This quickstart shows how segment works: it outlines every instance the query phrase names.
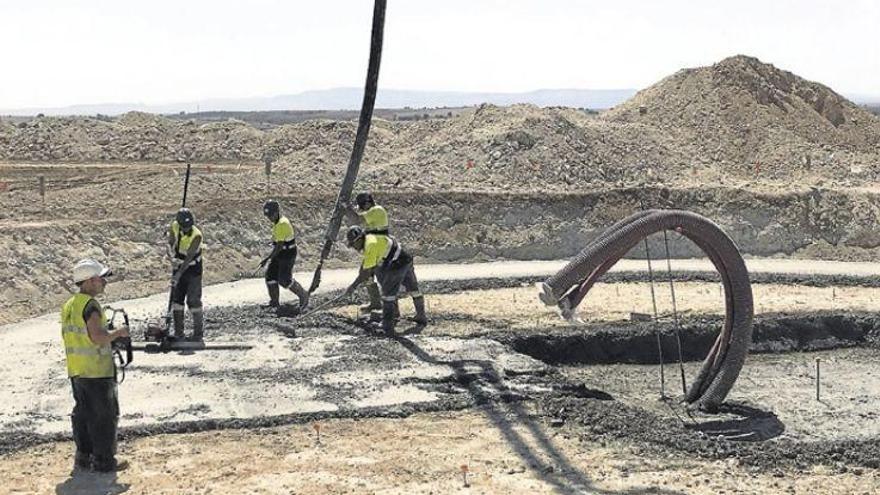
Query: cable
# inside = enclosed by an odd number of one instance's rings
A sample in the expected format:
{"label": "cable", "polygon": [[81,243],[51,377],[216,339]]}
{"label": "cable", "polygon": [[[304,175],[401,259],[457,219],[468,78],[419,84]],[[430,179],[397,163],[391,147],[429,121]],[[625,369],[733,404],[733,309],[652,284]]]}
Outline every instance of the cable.
{"label": "cable", "polygon": [[663,230],[667,265],[667,270],[670,287],[673,311],[674,325],[675,334],[678,348],[678,354],[683,395],[687,393],[686,379],[683,364],[683,356],[680,332],[680,323],[677,311],[677,305],[674,284],[671,267],[667,230]]}
{"label": "cable", "polygon": [[646,235],[644,241],[648,270],[653,311],[655,332],[657,342],[660,365],[661,399],[666,399],[665,388],[665,368],[660,330],[657,324],[658,318],[658,312],[655,293],[654,280],[649,247],[648,242],[648,238]]}

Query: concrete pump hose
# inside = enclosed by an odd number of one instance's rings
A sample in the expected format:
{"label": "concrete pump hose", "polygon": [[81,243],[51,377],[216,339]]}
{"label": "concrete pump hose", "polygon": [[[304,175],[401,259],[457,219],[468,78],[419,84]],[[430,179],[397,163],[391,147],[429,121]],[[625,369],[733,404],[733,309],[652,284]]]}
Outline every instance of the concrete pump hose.
{"label": "concrete pump hose", "polygon": [[596,281],[632,248],[651,234],[665,230],[675,230],[694,242],[709,258],[721,276],[725,294],[725,324],[685,396],[687,402],[704,410],[715,410],[723,402],[736,380],[744,364],[752,334],[753,300],[750,282],[744,260],[733,241],[712,221],[695,213],[679,210],[651,210],[637,213],[616,223],[595,239],[561,270],[544,282],[541,298],[546,304],[559,304],[565,297],[571,308],[576,307]]}
{"label": "concrete pump hose", "polygon": [[[570,308],[576,308],[597,279],[605,273],[618,261],[610,258],[598,267],[579,285],[572,286],[566,295],[569,300]],[[594,238],[582,251],[586,251],[622,227],[651,213],[651,211],[642,211],[636,213],[617,222],[603,231],[600,235]],[[570,265],[575,262],[573,261],[568,264]],[[563,271],[569,268],[567,266]]]}

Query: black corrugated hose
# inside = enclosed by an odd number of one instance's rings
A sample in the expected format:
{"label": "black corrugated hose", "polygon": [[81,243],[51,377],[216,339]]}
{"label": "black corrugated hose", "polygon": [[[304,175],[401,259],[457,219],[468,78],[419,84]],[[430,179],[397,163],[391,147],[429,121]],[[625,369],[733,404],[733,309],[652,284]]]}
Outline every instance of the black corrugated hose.
{"label": "black corrugated hose", "polygon": [[708,354],[696,378],[687,390],[683,400],[705,411],[717,410],[733,386],[744,364],[752,334],[753,299],[749,277],[743,258],[733,241],[711,220],[695,213],[681,210],[649,210],[636,213],[618,222],[595,239],[562,269],[542,284],[541,300],[546,304],[570,310],[576,307],[596,281],[633,247],[649,235],[666,230],[674,230],[694,242],[710,259],[721,276],[725,291],[726,317],[722,330]]}

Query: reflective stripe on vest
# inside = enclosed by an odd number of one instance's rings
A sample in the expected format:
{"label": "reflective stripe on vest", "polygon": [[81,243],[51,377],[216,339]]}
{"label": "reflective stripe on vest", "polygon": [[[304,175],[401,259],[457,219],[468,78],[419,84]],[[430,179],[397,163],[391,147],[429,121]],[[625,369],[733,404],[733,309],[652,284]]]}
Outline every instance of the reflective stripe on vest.
{"label": "reflective stripe on vest", "polygon": [[112,349],[96,348],[92,349],[86,348],[66,347],[65,349],[67,354],[73,354],[81,356],[93,356],[112,355]]}
{"label": "reflective stripe on vest", "polygon": [[387,235],[387,239],[391,242],[388,243],[388,247],[385,254],[383,258],[383,265],[387,266],[389,265],[398,259],[402,251],[399,243],[392,237]]}
{"label": "reflective stripe on vest", "polygon": [[[61,312],[61,326],[67,361],[68,375],[72,377],[91,378],[112,378],[115,374],[115,369],[112,357],[112,350],[110,345],[95,345],[88,336],[86,322],[83,318],[83,312],[87,305],[93,298],[87,294],[77,293],[70,298],[64,305]],[[100,315],[102,328],[107,326],[107,318],[102,311]]]}

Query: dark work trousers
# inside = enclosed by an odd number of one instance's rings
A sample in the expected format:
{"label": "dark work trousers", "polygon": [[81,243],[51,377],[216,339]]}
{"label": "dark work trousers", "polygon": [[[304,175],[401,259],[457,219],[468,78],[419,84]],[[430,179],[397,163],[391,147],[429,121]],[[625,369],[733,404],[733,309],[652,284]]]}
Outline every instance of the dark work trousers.
{"label": "dark work trousers", "polygon": [[270,262],[265,273],[265,279],[267,283],[275,282],[282,287],[289,288],[293,280],[293,269],[297,255],[297,250],[295,246],[289,249],[284,249],[280,251],[276,255]]}
{"label": "dark work trousers", "polygon": [[95,469],[115,465],[115,458],[117,441],[116,437],[119,413],[117,385],[115,378],[84,378],[72,377],[71,382],[75,403],[72,413],[72,422],[73,436],[78,456],[93,456]]}
{"label": "dark work trousers", "polygon": [[179,281],[173,290],[172,302],[182,310],[185,300],[186,306],[192,309],[202,308],[202,272],[200,264],[199,265],[190,267],[184,272]]}
{"label": "dark work trousers", "polygon": [[417,279],[414,270],[413,257],[404,251],[397,260],[388,264],[383,264],[379,266],[376,272],[376,278],[380,286],[383,301],[396,301],[401,284],[408,292],[418,292],[419,290]]}

